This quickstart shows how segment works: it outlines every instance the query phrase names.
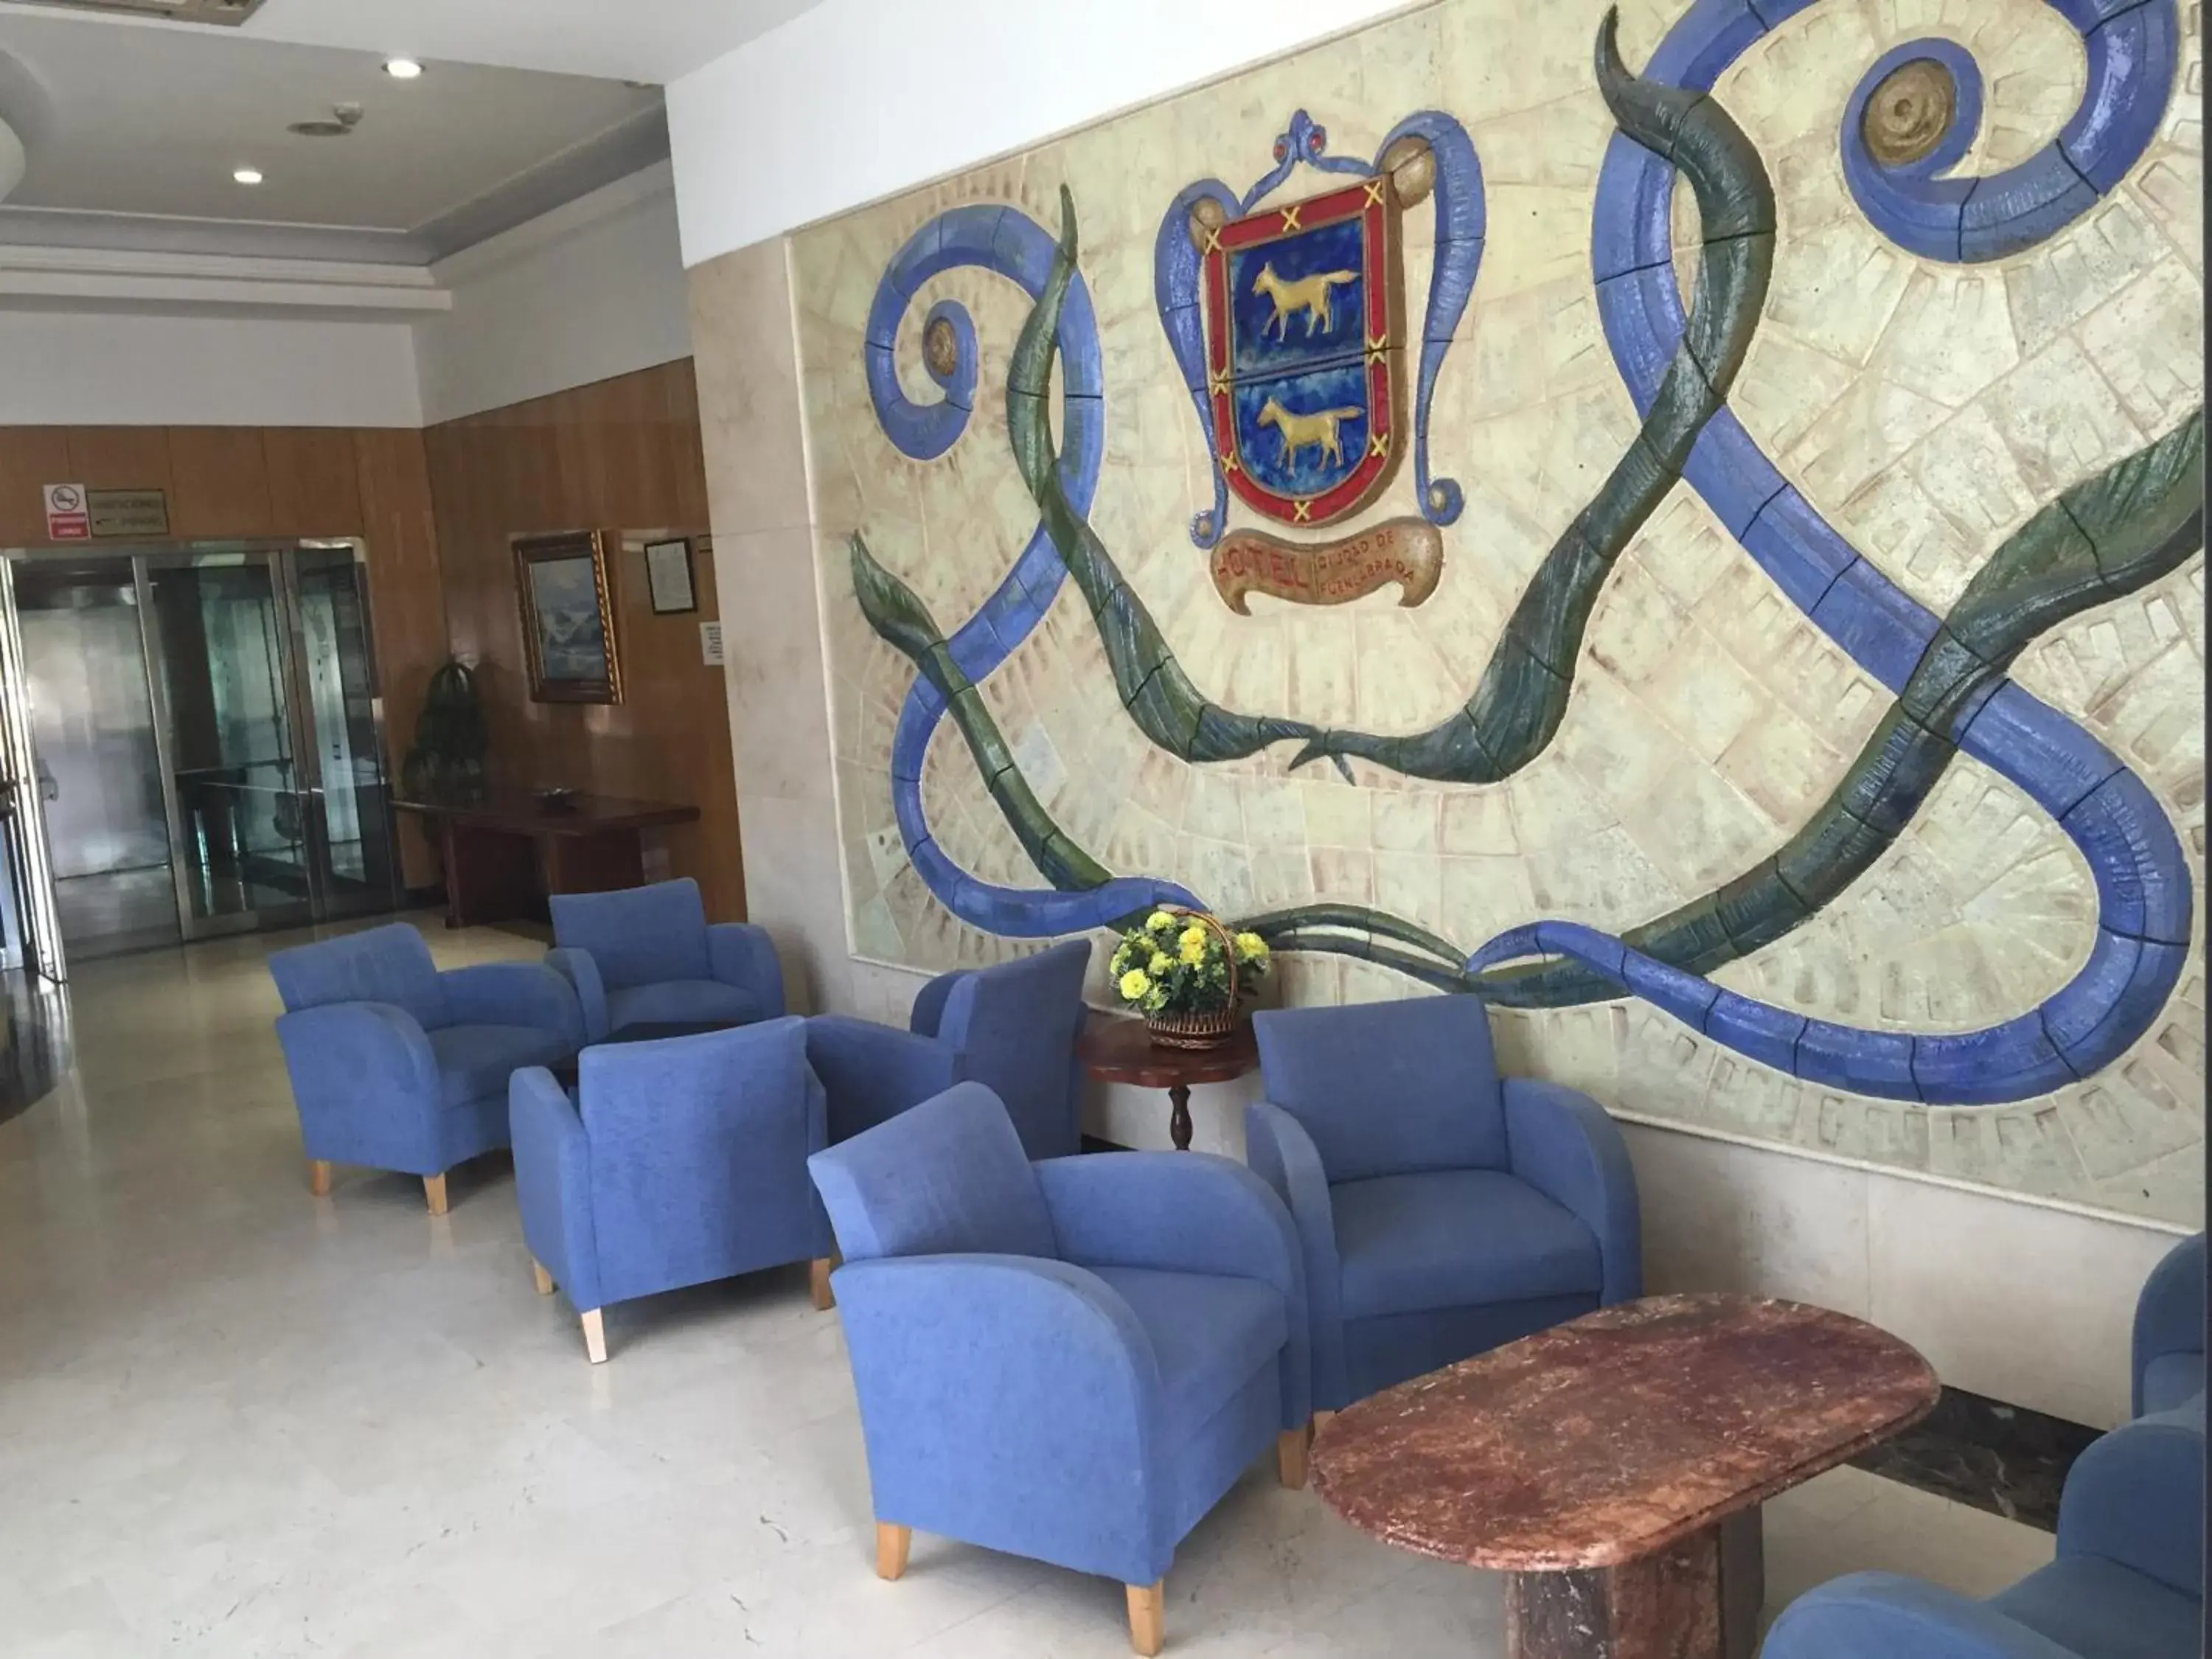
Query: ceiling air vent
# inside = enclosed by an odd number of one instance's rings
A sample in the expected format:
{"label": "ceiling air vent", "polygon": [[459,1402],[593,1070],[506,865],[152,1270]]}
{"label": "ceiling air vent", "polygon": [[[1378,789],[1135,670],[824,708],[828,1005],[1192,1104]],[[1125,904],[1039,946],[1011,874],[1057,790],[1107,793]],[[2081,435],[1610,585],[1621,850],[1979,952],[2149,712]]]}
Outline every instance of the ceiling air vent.
{"label": "ceiling air vent", "polygon": [[30,3],[60,9],[115,15],[156,17],[181,22],[234,27],[247,20],[260,6],[264,0],[30,0]]}

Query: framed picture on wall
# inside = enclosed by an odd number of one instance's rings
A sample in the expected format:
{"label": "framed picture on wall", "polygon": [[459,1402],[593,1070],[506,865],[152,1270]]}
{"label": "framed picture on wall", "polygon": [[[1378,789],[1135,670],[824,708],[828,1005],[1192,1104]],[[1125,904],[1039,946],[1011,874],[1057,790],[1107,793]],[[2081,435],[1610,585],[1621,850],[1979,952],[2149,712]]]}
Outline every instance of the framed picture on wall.
{"label": "framed picture on wall", "polygon": [[647,543],[644,548],[652,611],[657,615],[694,612],[697,607],[690,558],[690,544],[687,538]]}
{"label": "framed picture on wall", "polygon": [[606,536],[604,532],[580,532],[513,538],[517,585],[532,699],[546,702],[617,703],[623,696],[619,656],[610,593]]}

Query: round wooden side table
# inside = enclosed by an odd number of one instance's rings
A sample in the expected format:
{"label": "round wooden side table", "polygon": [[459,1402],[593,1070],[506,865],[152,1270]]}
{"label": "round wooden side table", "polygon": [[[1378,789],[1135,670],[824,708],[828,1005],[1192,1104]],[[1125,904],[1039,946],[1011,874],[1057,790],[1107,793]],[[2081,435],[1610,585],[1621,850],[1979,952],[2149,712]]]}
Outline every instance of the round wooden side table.
{"label": "round wooden side table", "polygon": [[1242,1021],[1226,1043],[1210,1049],[1182,1049],[1154,1044],[1142,1019],[1102,1017],[1093,1014],[1087,1021],[1075,1048],[1078,1060],[1090,1075],[1103,1082],[1167,1090],[1171,1105],[1170,1133],[1176,1150],[1188,1151],[1194,1133],[1189,1108],[1190,1090],[1194,1085],[1230,1082],[1258,1067],[1259,1058],[1249,1020]]}

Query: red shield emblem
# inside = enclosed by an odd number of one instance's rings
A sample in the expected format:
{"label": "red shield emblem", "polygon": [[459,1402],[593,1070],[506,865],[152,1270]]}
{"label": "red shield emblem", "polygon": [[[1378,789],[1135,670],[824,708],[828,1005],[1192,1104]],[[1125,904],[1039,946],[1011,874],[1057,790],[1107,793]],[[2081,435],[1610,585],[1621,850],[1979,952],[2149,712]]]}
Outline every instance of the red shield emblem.
{"label": "red shield emblem", "polygon": [[1206,233],[1201,290],[1206,313],[1207,381],[1215,443],[1231,489],[1253,510],[1284,524],[1322,526],[1344,519],[1372,501],[1389,483],[1403,449],[1402,280],[1398,256],[1400,205],[1387,173],[1322,195],[1222,223]]}

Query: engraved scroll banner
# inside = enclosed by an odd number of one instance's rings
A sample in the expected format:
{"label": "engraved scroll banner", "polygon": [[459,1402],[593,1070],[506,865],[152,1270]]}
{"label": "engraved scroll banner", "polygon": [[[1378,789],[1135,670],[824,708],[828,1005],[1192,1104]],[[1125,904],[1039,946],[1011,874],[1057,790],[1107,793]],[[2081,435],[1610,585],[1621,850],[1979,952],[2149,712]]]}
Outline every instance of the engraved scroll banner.
{"label": "engraved scroll banner", "polygon": [[1442,534],[1437,526],[1419,518],[1401,518],[1377,524],[1333,542],[1312,545],[1297,544],[1262,532],[1242,531],[1227,535],[1212,551],[1209,563],[1216,588],[1232,611],[1249,616],[1248,594],[1256,591],[1297,604],[1332,606],[1356,599],[1394,581],[1401,586],[1401,606],[1418,606],[1432,594],[1440,579],[1443,560]]}

